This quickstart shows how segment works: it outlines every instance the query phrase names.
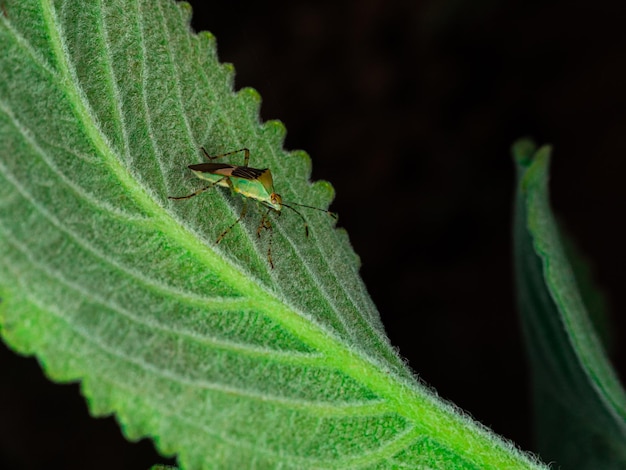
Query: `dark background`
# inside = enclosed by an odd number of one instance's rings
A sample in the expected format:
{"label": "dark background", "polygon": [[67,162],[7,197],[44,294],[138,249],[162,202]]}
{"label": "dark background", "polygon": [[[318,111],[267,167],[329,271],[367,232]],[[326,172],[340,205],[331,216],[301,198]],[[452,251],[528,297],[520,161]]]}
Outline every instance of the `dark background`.
{"label": "dark background", "polygon": [[[391,339],[416,372],[441,394],[499,433],[530,450],[528,378],[512,288],[510,225],[514,175],[509,149],[514,140],[525,135],[555,145],[551,185],[553,206],[594,266],[596,279],[610,294],[617,348],[612,358],[624,378],[626,349],[618,343],[626,321],[616,313],[625,311],[623,258],[626,229],[622,222],[626,139],[626,7],[623,2],[458,0],[444,1],[357,0],[336,2],[275,1],[268,5],[252,2],[213,2],[194,6],[194,28],[215,33],[221,60],[236,65],[236,87],[252,86],[263,96],[262,118],[283,120],[288,130],[286,148],[307,150],[313,159],[313,178],[330,180],[338,193],[333,206],[362,261],[361,274],[378,308]],[[32,469],[41,467],[138,469],[159,461],[149,442],[125,443],[113,419],[90,419],[77,385],[54,385],[45,381],[35,360],[17,357],[2,347],[0,362],[3,374],[0,467]]]}

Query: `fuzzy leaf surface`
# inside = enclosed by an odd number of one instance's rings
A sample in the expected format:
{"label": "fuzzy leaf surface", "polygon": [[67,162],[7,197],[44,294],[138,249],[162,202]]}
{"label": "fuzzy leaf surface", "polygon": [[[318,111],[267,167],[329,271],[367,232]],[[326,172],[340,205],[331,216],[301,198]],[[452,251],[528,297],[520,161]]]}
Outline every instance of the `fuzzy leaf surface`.
{"label": "fuzzy leaf surface", "polygon": [[48,376],[57,381],[80,380],[92,414],[99,416],[115,413],[130,440],[150,435],[164,454],[177,453],[183,468],[460,468],[540,468],[527,456],[421,387],[386,339],[378,314],[358,276],[358,261],[344,231],[335,229],[331,218],[323,212],[301,208],[311,230],[308,239],[298,214],[271,215],[273,270],[268,263],[269,231],[259,224],[266,209],[249,208],[249,214],[216,245],[217,238],[238,218],[244,200],[220,187],[189,200],[172,202],[168,197],[188,194],[203,186],[185,167],[202,161],[200,145],[213,154],[249,147],[252,167],[272,169],[276,189],[286,201],[326,208],[333,196],[330,184],[309,182],[310,160],[305,153],[283,151],[284,129],[280,123],[258,121],[259,95],[249,88],[233,93],[233,67],[218,63],[213,36],[207,33],[195,34],[189,30],[190,6],[167,1],[19,1],[6,1],[0,15],[0,323],[4,341],[23,354],[36,354]]}

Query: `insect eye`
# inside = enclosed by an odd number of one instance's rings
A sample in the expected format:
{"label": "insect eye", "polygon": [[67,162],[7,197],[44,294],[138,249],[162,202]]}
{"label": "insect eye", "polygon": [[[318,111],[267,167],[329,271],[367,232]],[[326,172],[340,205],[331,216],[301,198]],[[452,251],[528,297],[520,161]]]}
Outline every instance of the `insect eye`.
{"label": "insect eye", "polygon": [[275,193],[272,193],[271,196],[271,200],[273,204],[280,204],[282,203],[282,199],[281,196]]}

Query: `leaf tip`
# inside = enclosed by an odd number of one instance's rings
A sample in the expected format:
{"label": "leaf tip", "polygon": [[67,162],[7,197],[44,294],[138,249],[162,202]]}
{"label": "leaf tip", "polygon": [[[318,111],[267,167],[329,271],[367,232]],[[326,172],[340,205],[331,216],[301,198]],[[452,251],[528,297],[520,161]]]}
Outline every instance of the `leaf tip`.
{"label": "leaf tip", "polygon": [[287,131],[285,125],[281,121],[277,120],[270,120],[263,123],[262,128],[263,136],[271,142],[271,145],[275,145],[279,147],[282,147]]}
{"label": "leaf tip", "polygon": [[186,1],[180,1],[176,3],[176,4],[184,18],[184,19],[187,24],[190,24],[193,11],[193,8],[191,4]]}
{"label": "leaf tip", "polygon": [[244,99],[260,104],[262,100],[261,96],[257,90],[251,87],[244,87],[238,92],[242,97]]}
{"label": "leaf tip", "polygon": [[309,181],[312,170],[312,161],[310,155],[306,151],[302,150],[294,150],[289,152],[289,155],[295,159],[297,159],[299,164],[305,168],[305,178]]}
{"label": "leaf tip", "polygon": [[313,188],[324,200],[324,205],[329,206],[335,198],[335,192],[334,188],[331,183],[325,180],[317,180],[312,184]]}
{"label": "leaf tip", "polygon": [[511,149],[512,154],[514,159],[518,165],[525,167],[529,166],[532,162],[534,154],[536,149],[536,145],[532,139],[528,138],[521,138],[516,141],[513,145]]}
{"label": "leaf tip", "polygon": [[247,111],[248,117],[254,122],[260,122],[260,108],[262,100],[261,96],[254,88],[248,87],[244,87],[237,92],[237,96],[241,101],[244,107]]}
{"label": "leaf tip", "polygon": [[207,31],[202,31],[198,33],[197,34],[198,38],[204,42],[208,47],[212,49],[215,46],[216,42],[216,38],[211,32]]}

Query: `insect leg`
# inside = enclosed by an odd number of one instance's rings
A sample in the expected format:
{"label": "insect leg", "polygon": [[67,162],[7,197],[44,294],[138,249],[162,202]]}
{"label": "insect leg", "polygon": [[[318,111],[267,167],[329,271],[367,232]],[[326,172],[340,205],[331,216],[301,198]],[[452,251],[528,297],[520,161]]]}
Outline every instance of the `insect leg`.
{"label": "insect leg", "polygon": [[247,210],[247,200],[243,198],[243,205],[239,218],[234,222],[220,235],[216,241],[216,244],[219,244],[226,234],[244,218],[246,214]]}
{"label": "insect leg", "polygon": [[191,198],[200,194],[216,185],[227,178],[224,177],[214,182],[207,186],[196,191],[195,192],[185,196],[178,197],[168,196],[168,199],[177,200],[182,200]]}
{"label": "insect leg", "polygon": [[[272,243],[273,237],[273,227],[269,219],[269,215],[273,208],[268,208],[267,212],[265,212],[257,229],[257,237],[261,238],[260,237],[261,232],[263,229],[267,229],[270,231],[268,243],[267,257],[271,268],[274,269],[274,266],[271,254]],[[277,213],[280,215],[280,212]]]}
{"label": "insect leg", "polygon": [[269,220],[269,214],[271,210],[272,209],[268,209],[262,217],[258,227],[257,230],[257,237],[261,238],[260,237],[261,231],[264,229],[269,229],[273,228]]}
{"label": "insect leg", "polygon": [[201,146],[201,149],[208,160],[213,160],[221,158],[241,152],[244,152],[244,167],[248,166],[250,155],[250,149],[244,148],[226,153],[213,156],[209,155],[205,148]]}
{"label": "insect leg", "polygon": [[268,249],[267,253],[268,261],[270,265],[271,269],[274,269],[274,265],[272,260],[271,251],[273,234],[273,230],[271,225],[269,226],[270,232],[270,234],[268,244]]}

